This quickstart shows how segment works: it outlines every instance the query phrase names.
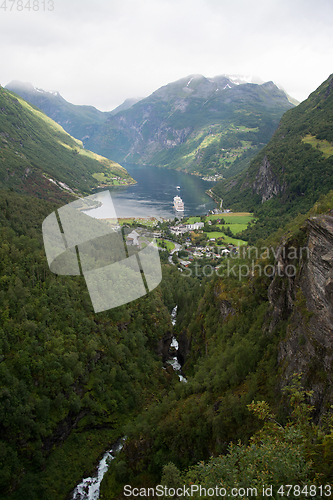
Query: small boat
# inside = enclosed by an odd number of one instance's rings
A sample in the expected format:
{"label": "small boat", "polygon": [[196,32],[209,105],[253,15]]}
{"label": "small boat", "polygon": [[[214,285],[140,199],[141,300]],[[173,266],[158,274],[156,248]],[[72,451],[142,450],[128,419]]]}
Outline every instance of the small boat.
{"label": "small boat", "polygon": [[176,186],[176,189],[180,190],[180,186]]}
{"label": "small boat", "polygon": [[184,204],[182,200],[179,196],[175,196],[177,197],[174,197],[174,207],[176,211],[184,211]]}

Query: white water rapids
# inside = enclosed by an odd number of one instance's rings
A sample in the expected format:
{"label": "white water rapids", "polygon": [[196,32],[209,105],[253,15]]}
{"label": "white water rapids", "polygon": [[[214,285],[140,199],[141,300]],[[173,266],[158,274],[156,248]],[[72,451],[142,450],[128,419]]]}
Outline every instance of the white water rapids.
{"label": "white water rapids", "polygon": [[104,454],[102,459],[99,463],[97,470],[97,475],[93,477],[89,477],[82,480],[82,481],[74,490],[72,500],[98,500],[99,498],[100,485],[105,473],[107,472],[111,460],[115,459],[115,454],[121,450],[126,437],[124,437],[119,441],[108,451]]}
{"label": "white water rapids", "polygon": [[[186,378],[179,373],[181,369],[181,365],[179,363],[177,359],[177,355],[172,358],[173,359],[168,361],[168,365],[169,363],[177,373],[178,371],[179,380],[182,382],[187,383],[187,382]],[[177,305],[172,309],[171,316],[171,320],[173,327],[176,323],[177,309]],[[172,340],[170,347],[173,347],[177,352],[178,348],[178,342],[174,336]]]}

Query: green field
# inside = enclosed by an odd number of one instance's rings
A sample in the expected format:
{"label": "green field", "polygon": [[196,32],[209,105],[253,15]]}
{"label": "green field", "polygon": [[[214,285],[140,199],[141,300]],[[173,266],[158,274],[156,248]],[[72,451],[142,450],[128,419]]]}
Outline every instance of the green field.
{"label": "green field", "polygon": [[[247,212],[238,212],[236,213],[232,213],[212,215],[206,217],[206,220],[212,220],[221,219],[223,218],[227,224],[246,224],[246,225],[250,222],[255,220],[252,213]],[[196,217],[190,217],[187,222],[189,224],[200,221],[200,217],[198,216]]]}
{"label": "green field", "polygon": [[[227,222],[228,226],[226,227],[230,227],[230,228],[234,235],[243,231],[247,228],[247,224],[243,223],[231,223]],[[217,224],[216,227],[222,228],[225,227],[221,224]]]}
{"label": "green field", "polygon": [[228,244],[232,244],[236,246],[240,246],[246,244],[247,242],[242,240],[233,238],[226,235],[223,234],[225,233],[217,232],[210,232],[208,233],[204,233],[210,238],[216,238],[214,239],[222,238],[224,243]]}
{"label": "green field", "polygon": [[324,154],[325,158],[329,158],[328,157],[333,155],[333,144],[330,142],[326,140],[320,140],[310,134],[307,134],[302,140],[304,143],[309,144],[313,147],[318,149]]}
{"label": "green field", "polygon": [[133,217],[126,217],[128,218],[119,217],[117,222],[121,225],[125,224],[130,225],[142,224],[144,226],[148,226],[153,228],[156,224],[156,220],[152,217],[145,218]]}
{"label": "green field", "polygon": [[175,244],[170,241],[158,239],[156,239],[157,245],[161,247],[164,247],[164,245],[162,245],[162,241],[164,243],[166,247],[169,252],[175,248]]}
{"label": "green field", "polygon": [[[248,212],[241,212],[237,213],[231,213],[206,216],[206,220],[224,219],[227,226],[231,231],[234,235],[239,234],[247,228],[248,223],[255,221],[252,214]],[[225,243],[232,244],[238,246],[246,243],[245,241],[236,239],[226,235],[223,233],[215,231],[210,232],[204,232],[210,238],[215,238],[217,239],[222,237]],[[187,222],[189,224],[201,221],[200,216],[196,217],[190,217]],[[223,226],[222,224],[218,224],[217,227],[222,228]]]}

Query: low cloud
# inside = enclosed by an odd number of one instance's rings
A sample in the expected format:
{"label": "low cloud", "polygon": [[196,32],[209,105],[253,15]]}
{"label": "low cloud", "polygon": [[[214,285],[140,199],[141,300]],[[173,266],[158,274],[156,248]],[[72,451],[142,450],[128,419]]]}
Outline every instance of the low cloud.
{"label": "low cloud", "polygon": [[333,8],[331,1],[320,0],[314,5],[311,1],[263,0],[246,1],[210,0],[100,0],[95,2],[54,0],[54,11],[15,11],[2,11],[0,21],[0,42],[3,49],[2,66],[2,86],[14,79],[29,81],[38,87],[58,90],[68,100],[77,104],[91,104],[103,110],[113,109],[127,97],[148,95],[160,86],[189,74],[198,73],[210,76],[221,74],[256,74],[266,81],[271,80],[282,85],[290,95],[300,100],[305,99],[331,72],[330,63],[333,53],[333,36],[332,32]]}

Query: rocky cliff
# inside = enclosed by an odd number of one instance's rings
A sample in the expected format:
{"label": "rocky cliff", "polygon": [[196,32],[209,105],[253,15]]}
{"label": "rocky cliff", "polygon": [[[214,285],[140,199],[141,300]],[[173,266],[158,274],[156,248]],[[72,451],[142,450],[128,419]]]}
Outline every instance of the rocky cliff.
{"label": "rocky cliff", "polygon": [[287,320],[288,324],[286,338],[280,342],[278,350],[278,362],[281,369],[280,388],[290,382],[293,373],[303,373],[302,380],[304,386],[314,391],[311,402],[315,407],[315,415],[318,420],[329,409],[332,402],[333,390],[333,234],[333,215],[323,215],[307,220],[303,230],[307,238],[306,245],[301,246],[293,241],[286,241],[279,247],[275,267],[275,276],[268,290],[268,294],[272,309],[271,321],[268,330],[268,335],[280,320]]}
{"label": "rocky cliff", "polygon": [[[275,256],[273,262],[267,267],[274,270],[273,276],[264,283],[264,277],[249,276],[249,285],[253,293],[257,293],[262,303],[268,303],[261,331],[270,343],[274,336],[278,338],[276,387],[279,392],[291,382],[294,373],[302,373],[302,385],[314,392],[310,403],[315,406],[315,419],[319,422],[332,403],[333,391],[333,213],[309,218],[299,230],[287,233],[279,246],[274,250]],[[185,366],[185,373],[193,358],[207,356],[207,346],[211,341],[206,331],[205,320],[206,314],[199,307],[197,311],[197,321],[200,326],[196,330],[185,328],[178,337],[179,346],[178,361]],[[215,286],[213,295],[210,299],[214,304],[218,315],[217,328],[227,324],[231,318],[239,316],[245,324],[248,319],[242,312],[242,301],[250,302],[250,297],[242,298],[233,290],[229,292],[222,292],[223,282]],[[262,268],[269,261],[259,260],[255,264]],[[260,293],[255,291],[260,287]]]}
{"label": "rocky cliff", "polygon": [[276,196],[279,192],[283,192],[285,188],[279,180],[277,175],[274,171],[272,166],[265,155],[259,169],[252,186],[253,194],[257,194],[261,196],[262,203],[269,200],[274,196]]}

